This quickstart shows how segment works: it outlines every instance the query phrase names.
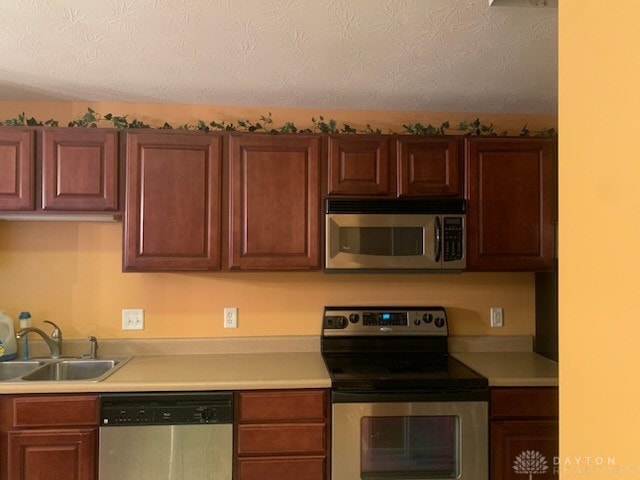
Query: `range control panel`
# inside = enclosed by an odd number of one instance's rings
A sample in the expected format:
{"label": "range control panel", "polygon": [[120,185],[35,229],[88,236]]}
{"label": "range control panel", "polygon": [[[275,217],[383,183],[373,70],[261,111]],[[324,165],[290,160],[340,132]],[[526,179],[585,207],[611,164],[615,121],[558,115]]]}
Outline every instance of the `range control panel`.
{"label": "range control panel", "polygon": [[446,313],[443,307],[325,307],[323,321],[323,336],[344,336],[401,335],[448,336],[448,329]]}

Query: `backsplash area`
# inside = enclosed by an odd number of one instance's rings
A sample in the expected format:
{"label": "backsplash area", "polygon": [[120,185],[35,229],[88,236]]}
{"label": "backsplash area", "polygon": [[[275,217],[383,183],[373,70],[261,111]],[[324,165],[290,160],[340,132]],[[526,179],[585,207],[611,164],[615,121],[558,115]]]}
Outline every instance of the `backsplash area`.
{"label": "backsplash area", "polygon": [[[0,222],[0,276],[3,285],[0,304],[15,321],[20,310],[30,310],[35,327],[46,319],[56,322],[63,331],[65,338],[79,338],[90,335],[106,338],[182,338],[254,336],[319,335],[322,309],[325,305],[388,304],[403,305],[442,305],[447,308],[452,335],[533,335],[535,331],[534,275],[530,273],[396,274],[327,274],[320,272],[250,273],[121,273],[122,223],[28,222]],[[144,308],[145,329],[140,331],[121,331],[121,310],[125,308]],[[223,329],[223,307],[238,307],[238,329]],[[489,309],[492,305],[504,308],[504,328],[496,329],[489,328]]]}

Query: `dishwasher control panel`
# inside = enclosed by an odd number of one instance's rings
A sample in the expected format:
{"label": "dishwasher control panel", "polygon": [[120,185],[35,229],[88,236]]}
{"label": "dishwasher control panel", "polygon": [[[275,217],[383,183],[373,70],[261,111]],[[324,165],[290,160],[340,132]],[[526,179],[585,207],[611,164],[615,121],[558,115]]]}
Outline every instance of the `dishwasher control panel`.
{"label": "dishwasher control panel", "polygon": [[165,394],[161,393],[139,394],[104,394],[100,396],[100,423],[102,427],[119,426],[162,425],[211,424],[232,423],[233,417],[233,394],[229,392],[184,392],[178,393],[169,392]]}

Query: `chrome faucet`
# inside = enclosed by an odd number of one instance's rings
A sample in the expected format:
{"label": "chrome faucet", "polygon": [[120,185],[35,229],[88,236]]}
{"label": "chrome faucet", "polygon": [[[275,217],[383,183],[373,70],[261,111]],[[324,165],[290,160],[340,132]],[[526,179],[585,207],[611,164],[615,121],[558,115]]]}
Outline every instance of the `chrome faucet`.
{"label": "chrome faucet", "polygon": [[88,339],[90,343],[90,351],[89,358],[92,359],[97,359],[98,342],[95,336],[89,336]]}
{"label": "chrome faucet", "polygon": [[62,353],[62,333],[59,327],[51,321],[45,320],[44,323],[50,323],[54,328],[50,337],[43,331],[38,328],[33,327],[29,327],[22,329],[16,333],[16,338],[20,339],[27,335],[30,332],[34,332],[40,335],[50,349],[50,354],[51,358],[59,358]]}

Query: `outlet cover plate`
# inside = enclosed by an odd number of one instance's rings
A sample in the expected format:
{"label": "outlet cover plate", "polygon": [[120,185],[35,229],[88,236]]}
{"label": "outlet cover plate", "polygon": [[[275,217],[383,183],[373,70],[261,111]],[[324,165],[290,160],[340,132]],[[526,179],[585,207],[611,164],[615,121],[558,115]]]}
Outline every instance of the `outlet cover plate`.
{"label": "outlet cover plate", "polygon": [[238,307],[224,307],[224,328],[238,328]]}

